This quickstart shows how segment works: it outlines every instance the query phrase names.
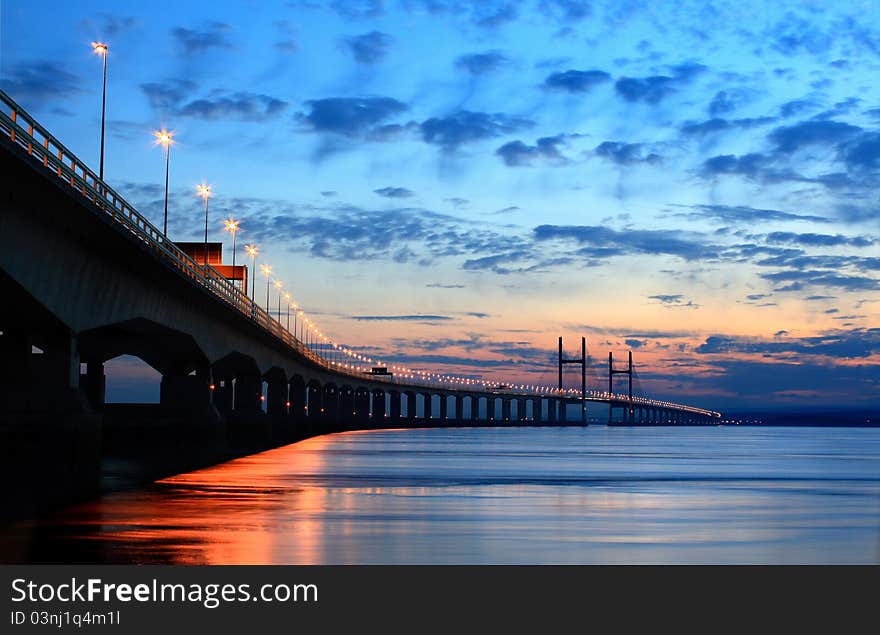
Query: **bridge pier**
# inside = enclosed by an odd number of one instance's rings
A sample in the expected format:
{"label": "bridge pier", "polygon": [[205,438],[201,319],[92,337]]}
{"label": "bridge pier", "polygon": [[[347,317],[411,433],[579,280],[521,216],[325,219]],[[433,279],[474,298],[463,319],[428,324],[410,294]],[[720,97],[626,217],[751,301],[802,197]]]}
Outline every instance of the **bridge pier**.
{"label": "bridge pier", "polygon": [[386,401],[385,392],[380,389],[374,389],[372,392],[372,416],[370,428],[380,427],[384,425],[386,420]]}
{"label": "bridge pier", "polygon": [[326,383],[323,389],[322,414],[321,418],[326,430],[339,431],[341,428],[341,422],[339,414],[339,398],[337,386],[333,383]]}
{"label": "bridge pier", "polygon": [[557,420],[557,404],[556,399],[552,398],[546,400],[547,410],[547,421],[552,424],[555,424]]}
{"label": "bridge pier", "polygon": [[264,377],[267,384],[266,395],[266,412],[268,416],[274,419],[281,419],[287,415],[288,411],[287,405],[288,399],[288,386],[287,379],[283,371],[279,369],[274,369]]}
{"label": "bridge pier", "polygon": [[297,433],[304,428],[307,421],[306,396],[306,387],[303,378],[297,374],[289,380],[289,398],[290,406],[289,410]]}
{"label": "bridge pier", "polygon": [[402,414],[402,394],[401,392],[394,390],[389,391],[390,414],[389,418],[395,423],[400,421]]}
{"label": "bridge pier", "polygon": [[95,411],[102,411],[105,402],[106,388],[106,380],[103,361],[96,359],[86,361],[86,373],[80,375],[80,385],[91,408]]}
{"label": "bridge pier", "polygon": [[566,425],[567,421],[567,403],[565,399],[560,399],[562,400],[558,400],[559,420],[561,425]]}
{"label": "bridge pier", "polygon": [[532,407],[532,419],[535,424],[539,424],[543,422],[543,416],[542,399],[538,397],[534,397],[531,399]]}
{"label": "bridge pier", "polygon": [[475,423],[479,421],[480,397],[479,395],[471,394],[470,397],[470,403],[471,407],[470,416],[471,421]]}
{"label": "bridge pier", "polygon": [[459,425],[463,424],[465,420],[464,411],[464,402],[465,396],[462,394],[457,394],[453,396],[454,402],[455,417],[454,418],[455,422]]}
{"label": "bridge pier", "polygon": [[[371,427],[371,395],[369,389],[362,387],[355,388],[355,395],[353,413],[351,420],[351,427],[355,429],[361,429]],[[348,410],[344,413],[348,416]]]}
{"label": "bridge pier", "polygon": [[442,392],[439,396],[439,419],[442,425],[446,425],[449,423],[448,408],[448,395]]}
{"label": "bridge pier", "polygon": [[430,393],[422,393],[423,401],[423,417],[427,424],[431,424],[433,417],[433,395]]}
{"label": "bridge pier", "polygon": [[352,426],[356,418],[356,401],[355,390],[349,385],[344,385],[339,388],[338,395],[338,411],[340,423],[345,427]]}
{"label": "bridge pier", "polygon": [[527,420],[526,398],[518,398],[516,404],[517,402],[517,413],[516,418],[517,422],[521,425]]}
{"label": "bridge pier", "polygon": [[235,378],[234,409],[237,412],[256,413],[262,411],[262,380],[260,376],[256,375],[241,375]]}
{"label": "bridge pier", "polygon": [[511,399],[502,397],[500,398],[501,402],[501,419],[504,425],[508,425],[511,421]]}
{"label": "bridge pier", "polygon": [[417,419],[417,399],[416,392],[412,391],[404,391],[402,394],[406,396],[406,402],[407,406],[406,411],[406,418],[411,425]]}

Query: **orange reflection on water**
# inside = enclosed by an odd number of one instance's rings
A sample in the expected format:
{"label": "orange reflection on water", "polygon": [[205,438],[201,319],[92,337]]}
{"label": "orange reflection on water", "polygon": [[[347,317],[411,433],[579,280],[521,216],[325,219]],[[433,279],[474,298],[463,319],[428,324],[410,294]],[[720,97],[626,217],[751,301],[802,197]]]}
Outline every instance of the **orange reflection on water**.
{"label": "orange reflection on water", "polygon": [[[305,564],[320,562],[323,550],[321,518],[331,495],[326,489],[305,485],[300,478],[321,473],[326,437],[317,437],[297,444],[234,460],[227,463],[164,479],[146,491],[113,495],[106,500],[83,506],[72,524],[101,525],[102,530],[96,539],[127,551],[125,559],[131,561],[161,561],[176,564],[223,564],[295,562]],[[285,545],[292,546],[296,553],[285,553]]]}

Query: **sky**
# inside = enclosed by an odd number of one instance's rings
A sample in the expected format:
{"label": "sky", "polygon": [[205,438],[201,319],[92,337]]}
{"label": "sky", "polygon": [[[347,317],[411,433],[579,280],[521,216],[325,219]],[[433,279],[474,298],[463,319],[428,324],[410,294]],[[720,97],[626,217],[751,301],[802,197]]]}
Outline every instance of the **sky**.
{"label": "sky", "polygon": [[587,336],[591,387],[604,388],[609,350],[622,361],[631,349],[644,394],[714,408],[880,407],[880,56],[880,2],[724,2],[371,0],[276,2],[60,2],[7,0],[0,5],[0,86],[77,155],[98,168],[102,64],[89,42],[109,44],[105,173],[109,184],[161,227],[165,158],[150,132],[163,127],[176,132],[170,158],[170,236],[180,240],[201,240],[204,212],[195,185],[211,183],[211,240],[226,240],[225,262],[233,258],[221,220],[230,214],[242,221],[238,246],[252,240],[293,297],[333,339],[370,355],[416,368],[517,382],[554,384],[556,338],[563,334],[569,356]]}

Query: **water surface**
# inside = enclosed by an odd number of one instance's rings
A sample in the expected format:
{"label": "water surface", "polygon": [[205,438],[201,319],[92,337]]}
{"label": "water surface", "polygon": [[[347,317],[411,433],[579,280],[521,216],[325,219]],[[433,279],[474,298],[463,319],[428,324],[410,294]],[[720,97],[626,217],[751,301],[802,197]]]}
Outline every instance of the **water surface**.
{"label": "water surface", "polygon": [[480,428],[387,430],[327,435],[209,468],[170,478],[140,490],[113,494],[36,522],[22,523],[4,539],[8,553],[4,560],[197,564],[380,563],[880,563],[880,429],[763,427],[593,428]]}

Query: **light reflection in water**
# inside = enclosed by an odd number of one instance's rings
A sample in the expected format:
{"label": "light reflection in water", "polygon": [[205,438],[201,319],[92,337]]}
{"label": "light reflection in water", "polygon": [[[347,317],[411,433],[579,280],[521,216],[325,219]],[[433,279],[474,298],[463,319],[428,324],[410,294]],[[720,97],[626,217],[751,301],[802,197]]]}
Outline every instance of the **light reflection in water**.
{"label": "light reflection in water", "polygon": [[31,545],[5,560],[222,564],[261,563],[473,563],[880,562],[880,430],[722,428],[632,429],[593,427],[564,429],[533,428],[379,431],[330,435],[163,480],[143,490],[115,494],[36,523],[20,525],[18,537]]}

